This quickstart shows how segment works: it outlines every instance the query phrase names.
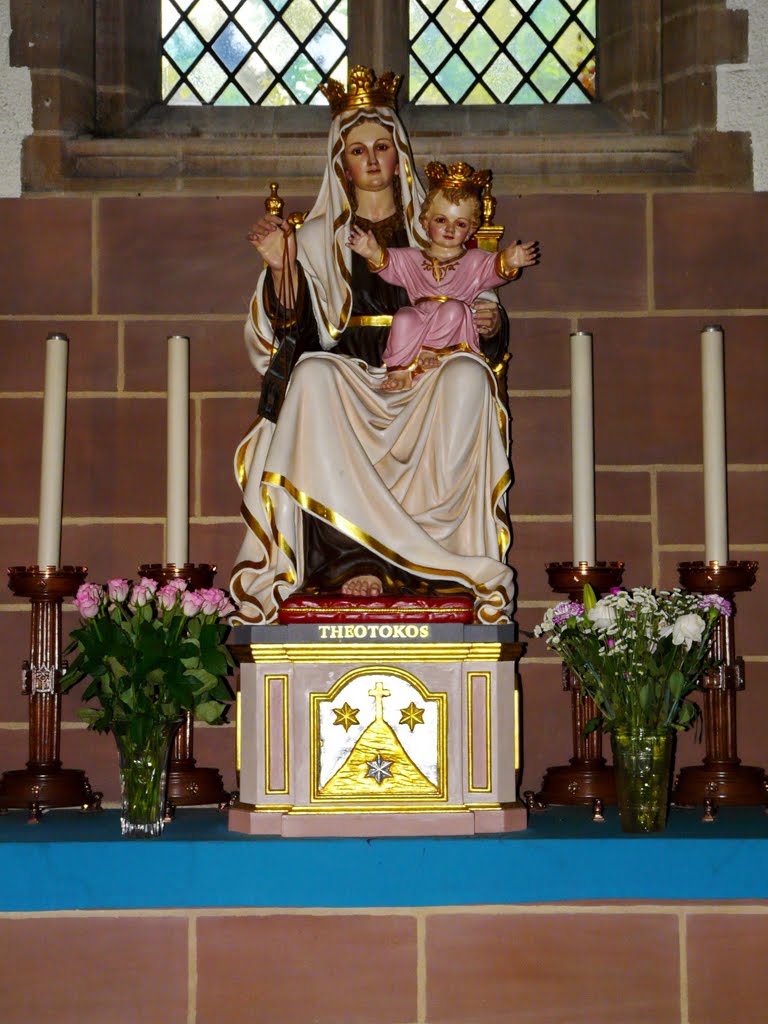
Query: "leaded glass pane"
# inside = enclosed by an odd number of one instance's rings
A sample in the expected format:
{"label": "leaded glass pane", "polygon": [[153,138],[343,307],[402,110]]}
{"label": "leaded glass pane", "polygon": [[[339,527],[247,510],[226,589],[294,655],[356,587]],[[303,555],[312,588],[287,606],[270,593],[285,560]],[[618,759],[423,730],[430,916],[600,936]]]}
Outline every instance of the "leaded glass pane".
{"label": "leaded glass pane", "polygon": [[239,67],[250,48],[248,40],[234,23],[230,23],[227,27],[218,37],[212,47],[213,51],[230,73]]}
{"label": "leaded glass pane", "polygon": [[184,23],[177,28],[165,50],[166,55],[176,66],[180,72],[185,72],[190,68],[202,53],[204,48],[203,44],[197,35],[188,24]]}
{"label": "leaded glass pane", "polygon": [[233,82],[226,86],[221,94],[221,98],[220,102],[228,106],[250,106],[250,102]]}
{"label": "leaded glass pane", "polygon": [[280,71],[295,57],[298,45],[294,37],[286,31],[282,24],[276,23],[265,36],[263,47],[263,53],[268,56],[269,62],[275,70]]}
{"label": "leaded glass pane", "polygon": [[414,43],[412,52],[417,57],[424,67],[430,71],[435,71],[451,53],[451,45],[439,28],[433,22],[421,34],[418,40]]}
{"label": "leaded glass pane", "polygon": [[161,63],[163,98],[169,104],[198,105],[242,105],[259,103],[270,106],[327,103],[317,86],[330,75],[346,80],[348,21],[348,0],[161,0],[162,52]]}
{"label": "leaded glass pane", "polygon": [[419,104],[449,103],[566,104],[591,102],[596,96],[596,0],[409,0],[410,74],[409,100]]}
{"label": "leaded glass pane", "polygon": [[495,0],[483,13],[483,22],[501,43],[505,43],[511,34],[521,22],[522,15],[517,6],[510,0]]}
{"label": "leaded glass pane", "polygon": [[199,0],[191,9],[188,15],[189,21],[204,39],[214,36],[227,20],[227,13],[217,0]]}
{"label": "leaded glass pane", "polygon": [[472,71],[463,59],[455,53],[450,59],[446,67],[445,79],[448,84],[446,88],[449,100],[453,103],[459,103],[475,83],[475,77]]}
{"label": "leaded glass pane", "polygon": [[210,103],[212,99],[222,88],[226,81],[226,72],[214,57],[210,54],[205,54],[196,64],[189,74],[188,79],[190,86],[202,97],[204,102]]}
{"label": "leaded glass pane", "polygon": [[510,92],[513,96],[523,80],[521,72],[505,53],[501,53],[489,67],[484,75],[483,80],[486,87],[493,91],[494,97],[493,102],[507,102]]}

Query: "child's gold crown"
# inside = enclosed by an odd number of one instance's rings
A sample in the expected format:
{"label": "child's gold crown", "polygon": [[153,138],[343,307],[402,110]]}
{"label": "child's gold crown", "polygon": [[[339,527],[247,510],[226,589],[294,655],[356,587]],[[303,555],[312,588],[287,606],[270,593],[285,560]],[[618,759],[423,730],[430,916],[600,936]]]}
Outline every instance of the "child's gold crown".
{"label": "child's gold crown", "polygon": [[348,77],[349,84],[347,92],[339,81],[331,79],[320,85],[320,89],[327,99],[331,107],[332,116],[334,117],[346,110],[368,107],[384,107],[395,108],[396,96],[402,77],[391,71],[386,71],[377,79],[373,70],[357,64],[350,71]]}
{"label": "child's gold crown", "polygon": [[454,163],[446,167],[442,162],[432,161],[425,168],[425,173],[432,188],[457,188],[470,189],[479,193],[490,180],[491,174],[489,170],[480,170],[476,171],[469,165],[463,162]]}

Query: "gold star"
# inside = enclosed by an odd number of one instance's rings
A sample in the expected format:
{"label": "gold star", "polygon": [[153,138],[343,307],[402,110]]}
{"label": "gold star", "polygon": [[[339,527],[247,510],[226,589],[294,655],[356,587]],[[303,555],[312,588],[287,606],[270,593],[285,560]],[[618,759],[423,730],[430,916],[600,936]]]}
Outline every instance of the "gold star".
{"label": "gold star", "polygon": [[411,733],[417,724],[424,724],[423,717],[425,708],[416,708],[413,700],[408,708],[401,709],[401,715],[400,724],[405,724],[409,726]]}
{"label": "gold star", "polygon": [[352,725],[359,724],[357,716],[360,710],[351,708],[347,702],[340,708],[331,709],[336,716],[336,719],[333,724],[343,726],[346,733]]}

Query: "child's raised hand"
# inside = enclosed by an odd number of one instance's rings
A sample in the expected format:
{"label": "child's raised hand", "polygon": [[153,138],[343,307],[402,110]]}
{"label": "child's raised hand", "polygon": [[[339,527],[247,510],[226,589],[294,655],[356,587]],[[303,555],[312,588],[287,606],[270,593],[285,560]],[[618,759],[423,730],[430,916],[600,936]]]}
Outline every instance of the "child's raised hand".
{"label": "child's raised hand", "polygon": [[504,261],[507,265],[520,268],[531,266],[537,264],[540,260],[540,250],[538,241],[519,243],[507,247],[504,251]]}
{"label": "child's raised hand", "polygon": [[354,252],[367,259],[375,262],[381,258],[381,248],[374,235],[370,230],[366,232],[357,226],[353,226],[350,230],[349,237],[347,244]]}

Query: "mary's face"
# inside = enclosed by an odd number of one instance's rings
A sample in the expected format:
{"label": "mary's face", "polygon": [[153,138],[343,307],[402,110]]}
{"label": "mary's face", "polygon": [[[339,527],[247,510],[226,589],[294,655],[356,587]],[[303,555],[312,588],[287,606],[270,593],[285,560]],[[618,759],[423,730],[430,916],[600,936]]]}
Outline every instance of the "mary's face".
{"label": "mary's face", "polygon": [[398,171],[398,155],[391,133],[383,126],[375,122],[363,122],[350,130],[346,137],[344,149],[344,164],[347,178],[356,190],[369,191],[381,191],[391,187],[395,175]]}

